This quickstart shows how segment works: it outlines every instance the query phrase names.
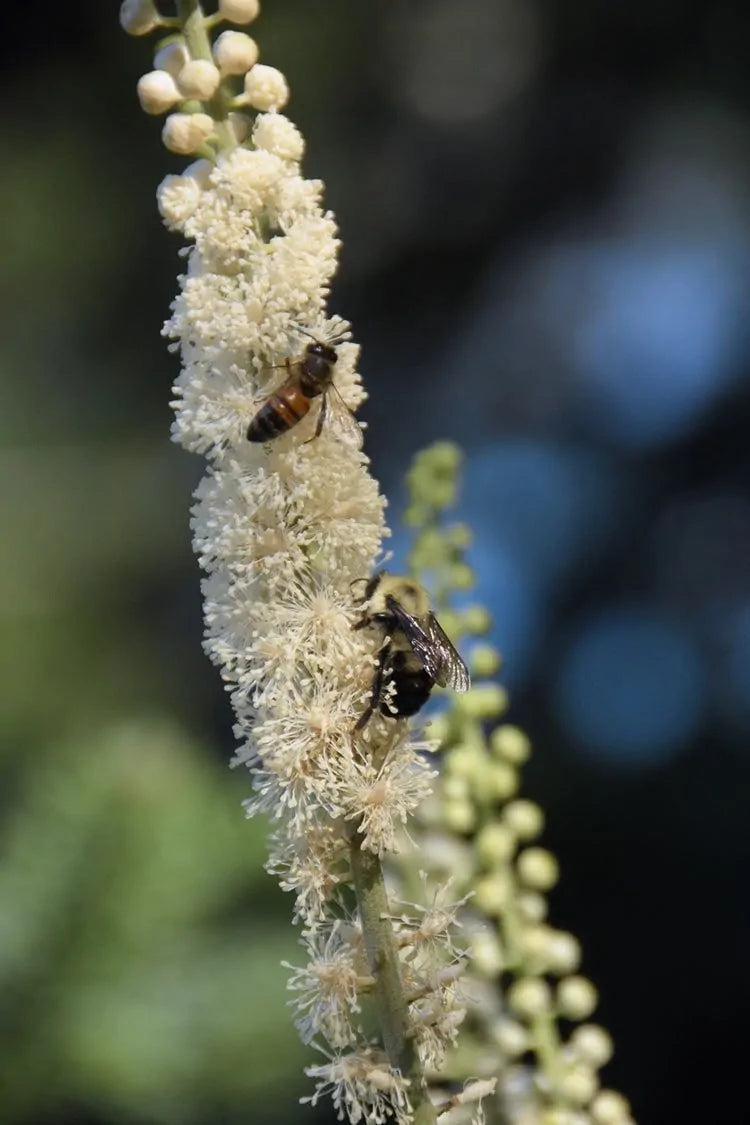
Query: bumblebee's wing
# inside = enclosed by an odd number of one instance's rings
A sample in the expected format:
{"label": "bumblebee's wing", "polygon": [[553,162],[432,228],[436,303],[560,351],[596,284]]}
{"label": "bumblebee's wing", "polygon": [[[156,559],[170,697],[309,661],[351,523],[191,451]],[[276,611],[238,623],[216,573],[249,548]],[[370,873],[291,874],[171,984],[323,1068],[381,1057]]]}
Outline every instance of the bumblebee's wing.
{"label": "bumblebee's wing", "polygon": [[435,617],[431,612],[419,620],[410,615],[393,597],[388,596],[386,602],[389,610],[393,615],[407,638],[414,652],[419,658],[430,677],[440,686],[462,693],[469,689],[470,682],[469,673],[463,661]]}
{"label": "bumblebee's wing", "polygon": [[466,665],[431,611],[424,620],[426,632],[438,657],[438,669],[433,679],[441,686],[448,687],[458,693],[465,693],[470,688],[470,676]]}
{"label": "bumblebee's wing", "polygon": [[357,449],[361,449],[363,444],[363,432],[354,414],[346,404],[334,384],[330,384],[325,393],[327,412],[326,424],[329,430],[346,443],[353,446]]}

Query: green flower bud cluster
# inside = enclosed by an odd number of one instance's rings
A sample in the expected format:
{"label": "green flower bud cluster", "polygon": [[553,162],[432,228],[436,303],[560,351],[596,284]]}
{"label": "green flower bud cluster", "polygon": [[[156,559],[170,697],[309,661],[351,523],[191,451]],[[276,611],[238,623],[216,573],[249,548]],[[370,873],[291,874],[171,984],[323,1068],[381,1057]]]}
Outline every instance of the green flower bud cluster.
{"label": "green flower bud cluster", "polygon": [[[486,1105],[487,1121],[535,1121],[549,1125],[634,1125],[627,1101],[617,1092],[600,1088],[598,1070],[608,1062],[614,1049],[607,1031],[589,1020],[599,1002],[594,984],[579,973],[582,951],[576,937],[547,923],[547,894],[559,880],[559,866],[553,854],[537,842],[544,828],[544,812],[532,801],[520,796],[521,771],[531,754],[530,740],[521,729],[502,720],[509,705],[506,691],[491,680],[500,667],[500,656],[491,645],[480,641],[467,651],[474,684],[464,696],[452,696],[449,708],[431,723],[430,734],[440,747],[441,771],[434,800],[423,812],[425,846],[404,851],[400,861],[403,882],[414,881],[409,865],[429,869],[431,856],[444,857],[451,840],[463,850],[455,881],[461,894],[472,893],[464,913],[471,957],[469,972],[481,994],[494,997],[474,1006],[467,1018],[475,1058],[463,1038],[461,1064],[486,1074],[488,1057],[495,1057],[503,1115]],[[441,623],[463,650],[469,641],[486,633],[492,621],[481,605],[457,613],[448,607],[452,595],[473,585],[473,575],[464,557],[472,536],[465,524],[445,524],[445,510],[456,500],[461,457],[457,446],[442,442],[419,454],[407,476],[411,497],[407,520],[417,532],[409,563],[417,579],[429,588]],[[564,1038],[559,1020],[581,1024]]]}

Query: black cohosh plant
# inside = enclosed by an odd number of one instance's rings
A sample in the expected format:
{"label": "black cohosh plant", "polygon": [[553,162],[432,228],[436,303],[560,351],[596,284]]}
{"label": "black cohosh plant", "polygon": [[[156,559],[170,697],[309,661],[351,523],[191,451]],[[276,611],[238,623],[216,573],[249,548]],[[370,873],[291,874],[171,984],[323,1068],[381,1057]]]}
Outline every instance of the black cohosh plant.
{"label": "black cohosh plant", "polygon": [[[476,725],[457,736],[453,717],[442,722],[451,745],[437,800],[430,796],[437,774],[418,725],[377,712],[358,726],[370,694],[378,643],[357,628],[356,583],[373,573],[382,557],[385,503],[359,445],[333,426],[316,431],[318,406],[266,443],[247,441],[248,425],[310,342],[336,339],[335,390],[352,412],[365,398],[348,325],[326,307],[340,248],[334,216],[322,204],[323,184],[302,175],[303,138],[283,112],[290,94],[282,73],[259,62],[258,45],[242,28],[259,16],[259,0],[221,0],[210,14],[195,0],[178,0],[173,12],[163,13],[149,0],[124,0],[120,23],[132,35],[160,32],[152,69],[137,84],[144,111],[166,115],[161,138],[169,151],[192,161],[177,174],[166,175],[156,194],[164,223],[187,241],[185,269],[164,331],[182,362],[174,390],[174,439],[208,460],[193,511],[194,546],[202,569],[207,654],[219,668],[235,710],[236,763],[248,767],[253,789],[246,811],[267,813],[273,826],[268,867],[294,898],[305,961],[290,968],[295,1020],[301,1036],[321,1057],[307,1072],[316,1082],[310,1103],[330,1094],[340,1118],[371,1125],[496,1118],[500,1112],[520,1125],[627,1125],[627,1110],[607,1116],[589,1064],[578,1061],[540,1092],[539,1115],[513,1115],[503,1060],[542,1043],[542,1020],[564,1010],[561,989],[573,996],[575,977],[561,980],[555,1010],[542,975],[549,957],[515,983],[507,1001],[517,1017],[483,1027],[496,1063],[460,1070],[462,1023],[479,1028],[472,998],[472,954],[481,973],[514,946],[503,930],[500,886],[512,861],[527,898],[549,881],[551,858],[538,848],[515,854],[510,841],[528,833],[535,807],[518,801],[498,824],[477,812],[473,784],[482,726],[503,693],[491,684],[480,684],[467,695],[461,713]],[[435,880],[435,868],[415,882],[409,832],[425,832],[425,809],[444,814],[443,831],[459,830],[462,848],[476,828],[482,875]],[[455,457],[443,447],[416,470],[428,490],[416,488],[413,515],[433,519],[436,488],[444,498],[455,486]],[[383,868],[396,857],[399,883],[412,886],[410,902],[388,895]],[[441,602],[470,572],[455,558],[435,591]],[[603,1054],[604,1033],[588,1030],[588,1056]],[[492,921],[482,930],[474,921],[483,909]],[[519,950],[532,940],[527,926]]]}

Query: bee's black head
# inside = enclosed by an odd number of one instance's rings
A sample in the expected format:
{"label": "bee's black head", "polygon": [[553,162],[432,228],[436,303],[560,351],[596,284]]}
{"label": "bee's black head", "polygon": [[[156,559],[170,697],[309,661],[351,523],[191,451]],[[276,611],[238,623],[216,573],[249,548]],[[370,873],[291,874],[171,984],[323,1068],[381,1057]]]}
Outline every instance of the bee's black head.
{"label": "bee's black head", "polygon": [[337,363],[337,353],[334,347],[330,345],[316,341],[316,342],[307,345],[306,351],[309,356],[315,356],[324,360],[331,365]]}

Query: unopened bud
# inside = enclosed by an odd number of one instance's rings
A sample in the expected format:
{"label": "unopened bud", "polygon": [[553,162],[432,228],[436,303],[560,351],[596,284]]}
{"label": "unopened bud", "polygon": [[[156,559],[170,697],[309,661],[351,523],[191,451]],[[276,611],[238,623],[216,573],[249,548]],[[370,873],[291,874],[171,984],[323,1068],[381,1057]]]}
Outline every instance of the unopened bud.
{"label": "unopened bud", "polygon": [[223,75],[239,75],[247,73],[257,61],[259,54],[259,49],[254,39],[242,32],[226,30],[216,40],[213,45],[212,51],[215,63]]}
{"label": "unopened bud", "polygon": [[221,76],[217,67],[210,61],[203,59],[194,59],[187,62],[177,76],[177,84],[184,97],[207,101],[213,96],[218,88]]}
{"label": "unopened bud", "polygon": [[172,76],[166,70],[155,70],[142,75],[137,84],[137,93],[142,108],[147,114],[158,115],[166,112],[181,100],[181,95]]}
{"label": "unopened bud", "polygon": [[502,814],[503,820],[513,834],[520,840],[529,840],[534,838],[542,831],[544,824],[544,817],[541,808],[533,802],[526,799],[518,799],[508,804],[503,810]]}
{"label": "unopened bud", "polygon": [[499,866],[506,862],[512,855],[515,849],[515,838],[508,828],[499,823],[490,823],[484,826],[478,836],[476,842],[477,851],[484,864],[489,867]]}
{"label": "unopened bud", "polygon": [[190,58],[186,43],[181,39],[174,39],[166,43],[154,53],[154,65],[156,69],[165,70],[175,79]]}
{"label": "unopened bud", "polygon": [[508,1002],[511,1009],[523,1018],[529,1019],[541,1014],[549,1009],[551,1001],[549,986],[542,978],[525,978],[517,981],[511,986],[508,995]]}
{"label": "unopened bud", "polygon": [[555,885],[559,876],[559,869],[556,859],[550,852],[542,848],[535,847],[526,849],[518,856],[517,867],[519,878],[524,885],[532,889],[540,891],[547,891]]}
{"label": "unopened bud", "polygon": [[152,0],[123,0],[120,9],[120,23],[123,29],[129,34],[136,36],[148,34],[157,27],[161,25],[161,18]]}
{"label": "unopened bud", "polygon": [[280,71],[273,67],[258,64],[252,67],[245,77],[245,95],[250,105],[259,110],[265,111],[282,109],[289,99],[289,90],[285,77]]}
{"label": "unopened bud", "polygon": [[494,730],[490,738],[490,744],[494,753],[515,765],[521,765],[525,763],[530,755],[530,745],[528,737],[518,728],[509,724],[504,724]]}
{"label": "unopened bud", "polygon": [[584,1062],[594,1067],[601,1067],[610,1061],[614,1049],[612,1039],[606,1030],[597,1024],[585,1024],[575,1029],[571,1037],[570,1044],[579,1058]]}
{"label": "unopened bud", "polygon": [[619,1092],[608,1089],[603,1089],[597,1095],[590,1108],[591,1116],[596,1125],[620,1125],[628,1119],[630,1111],[630,1106],[628,1102]]}
{"label": "unopened bud", "polygon": [[214,121],[209,115],[200,113],[196,114],[173,113],[166,119],[162,132],[162,139],[167,149],[177,154],[188,155],[195,153],[214,131]]}
{"label": "unopened bud", "polygon": [[558,986],[557,993],[557,1000],[560,1013],[567,1018],[574,1020],[580,1020],[587,1019],[595,1009],[598,1002],[598,997],[595,987],[587,978],[580,976],[571,976],[562,980]]}
{"label": "unopened bud", "polygon": [[256,19],[260,10],[259,0],[219,0],[218,13],[222,19],[235,24],[241,25],[249,23]]}

